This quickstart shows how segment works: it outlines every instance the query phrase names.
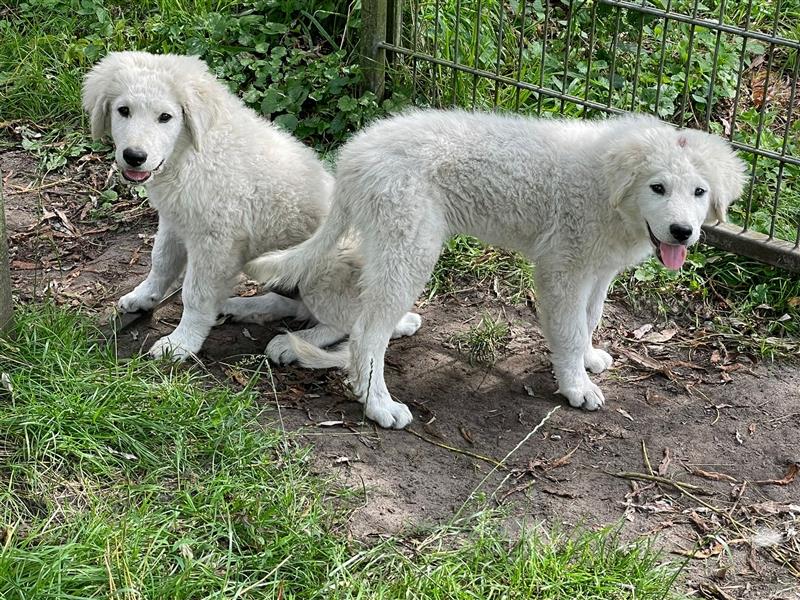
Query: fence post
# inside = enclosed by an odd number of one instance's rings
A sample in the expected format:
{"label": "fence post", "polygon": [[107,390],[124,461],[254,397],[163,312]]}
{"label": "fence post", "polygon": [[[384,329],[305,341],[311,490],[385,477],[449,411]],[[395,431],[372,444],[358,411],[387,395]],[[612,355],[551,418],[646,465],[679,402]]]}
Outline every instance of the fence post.
{"label": "fence post", "polygon": [[385,81],[385,50],[378,45],[386,40],[388,9],[388,0],[362,0],[362,27],[360,45],[360,64],[366,80],[368,87],[379,99],[383,97]]}
{"label": "fence post", "polygon": [[11,328],[12,322],[13,310],[11,290],[10,270],[8,249],[6,237],[6,229],[5,214],[3,192],[3,180],[2,171],[0,171],[0,334]]}
{"label": "fence post", "polygon": [[[386,39],[389,43],[395,46],[401,46],[402,34],[403,0],[388,0],[388,21]],[[394,53],[390,53],[388,58],[391,63]]]}

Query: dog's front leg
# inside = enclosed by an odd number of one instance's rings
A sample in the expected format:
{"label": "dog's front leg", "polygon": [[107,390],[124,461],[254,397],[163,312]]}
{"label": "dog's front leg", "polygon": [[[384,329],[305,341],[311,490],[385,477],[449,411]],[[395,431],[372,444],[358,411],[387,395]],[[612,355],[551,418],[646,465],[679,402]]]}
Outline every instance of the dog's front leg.
{"label": "dog's front leg", "polygon": [[164,297],[183,269],[186,263],[186,249],[184,244],[177,234],[163,218],[159,216],[159,223],[151,256],[151,268],[147,278],[131,292],[121,297],[118,303],[118,308],[123,312],[133,312],[150,310]]}
{"label": "dog's front leg", "polygon": [[235,277],[239,272],[245,260],[238,260],[238,253],[222,244],[213,246],[204,244],[199,247],[190,247],[188,264],[182,290],[183,312],[179,324],[171,334],[156,341],[148,353],[153,357],[159,358],[169,355],[173,360],[182,361],[200,350],[212,327],[216,322],[222,302],[229,294]]}
{"label": "dog's front leg", "polygon": [[615,274],[614,272],[598,273],[591,289],[587,305],[587,314],[588,342],[584,356],[584,367],[594,373],[599,373],[610,367],[613,362],[612,356],[602,349],[593,347],[592,336],[601,319],[608,288]]}
{"label": "dog's front leg", "polygon": [[605,401],[602,391],[589,378],[584,367],[584,355],[591,341],[587,320],[587,306],[592,289],[593,278],[588,274],[584,277],[565,270],[554,270],[539,264],[536,273],[536,287],[539,311],[543,332],[549,344],[553,369],[559,386],[558,392],[566,397],[572,406],[593,410],[600,408]]}

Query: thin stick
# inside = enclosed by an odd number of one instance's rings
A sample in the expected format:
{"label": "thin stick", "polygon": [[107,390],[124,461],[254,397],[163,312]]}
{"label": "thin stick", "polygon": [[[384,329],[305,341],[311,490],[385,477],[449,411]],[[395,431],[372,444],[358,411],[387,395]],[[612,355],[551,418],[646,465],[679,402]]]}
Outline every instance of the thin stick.
{"label": "thin stick", "polygon": [[[526,443],[551,417],[561,406],[557,405],[547,413],[543,419],[510,451],[509,451],[499,463],[490,470],[473,490],[458,510],[453,516],[450,523],[454,523],[458,518],[468,503],[482,487],[491,475],[492,476],[498,469],[502,469],[509,458],[518,451],[520,447]],[[499,486],[492,495],[494,498],[499,490]]]}
{"label": "thin stick", "polygon": [[645,442],[642,438],[641,444],[643,453],[644,461],[649,473],[651,476],[655,475],[650,462]]}
{"label": "thin stick", "polygon": [[411,429],[406,429],[407,432],[431,444],[447,450],[486,462],[493,465],[497,469],[503,469],[505,468],[501,461],[498,461],[490,457],[485,456],[435,441]]}
{"label": "thin stick", "polygon": [[622,472],[614,473],[605,471],[612,476],[632,480],[636,480],[651,481],[670,486],[684,492],[687,490],[691,490],[695,492],[710,495],[708,491],[701,487],[686,483],[678,482],[665,477],[643,473],[629,472]]}

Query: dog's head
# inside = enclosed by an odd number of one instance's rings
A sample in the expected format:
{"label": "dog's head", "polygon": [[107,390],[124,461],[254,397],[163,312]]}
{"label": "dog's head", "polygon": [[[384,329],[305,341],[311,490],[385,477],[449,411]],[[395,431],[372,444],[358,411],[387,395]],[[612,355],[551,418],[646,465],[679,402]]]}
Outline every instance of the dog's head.
{"label": "dog's head", "polygon": [[196,57],[172,55],[155,55],[143,52],[113,52],[95,65],[85,78],[83,86],[83,106],[90,116],[92,137],[98,139],[110,135],[116,147],[116,160],[125,179],[137,183],[146,182],[165,165],[175,153],[192,148],[201,152],[204,136],[212,124],[219,109],[220,85],[208,71],[206,65]]}
{"label": "dog's head", "polygon": [[698,241],[703,223],[725,221],[728,207],[741,193],[746,180],[744,163],[727,143],[717,136],[694,130],[677,130],[652,118],[622,118],[618,137],[610,144],[604,163],[611,204],[620,212],[627,224],[652,243],[656,255],[667,268],[679,270],[686,258],[687,247]]}

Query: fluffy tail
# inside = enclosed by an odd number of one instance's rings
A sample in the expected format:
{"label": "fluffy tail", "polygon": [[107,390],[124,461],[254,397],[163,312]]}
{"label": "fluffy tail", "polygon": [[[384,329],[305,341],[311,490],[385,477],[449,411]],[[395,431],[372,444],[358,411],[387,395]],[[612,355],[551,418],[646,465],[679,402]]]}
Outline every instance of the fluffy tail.
{"label": "fluffy tail", "polygon": [[311,274],[317,264],[337,249],[337,242],[348,230],[347,219],[342,209],[334,202],[329,215],[322,225],[310,238],[299,244],[287,249],[270,252],[252,260],[244,266],[244,270],[250,277],[264,284],[269,289],[294,289]]}
{"label": "fluffy tail", "polygon": [[349,348],[349,343],[345,341],[341,343],[331,350],[322,349],[314,345],[291,333],[287,333],[289,343],[291,348],[297,357],[297,363],[304,368],[317,369],[339,368],[344,369],[349,367],[351,354]]}

